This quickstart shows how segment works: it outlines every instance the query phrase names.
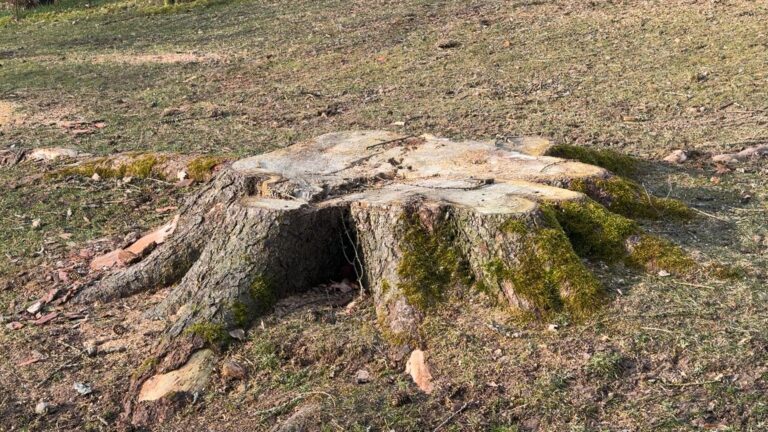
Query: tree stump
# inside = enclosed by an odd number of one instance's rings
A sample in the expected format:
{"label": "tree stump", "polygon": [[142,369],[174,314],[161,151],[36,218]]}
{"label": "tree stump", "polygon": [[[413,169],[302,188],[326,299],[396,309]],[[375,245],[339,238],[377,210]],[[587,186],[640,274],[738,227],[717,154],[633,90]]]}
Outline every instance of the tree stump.
{"label": "tree stump", "polygon": [[80,301],[107,301],[151,289],[176,284],[166,299],[149,314],[156,317],[179,316],[168,334],[175,337],[196,324],[226,327],[244,326],[277,299],[339,277],[342,267],[354,266],[356,276],[373,296],[382,325],[392,336],[409,338],[414,334],[423,311],[452,288],[479,289],[517,308],[539,315],[563,311],[580,318],[600,306],[602,290],[578,255],[608,260],[646,255],[650,247],[661,250],[659,256],[642,256],[641,266],[681,270],[686,257],[665,249],[671,246],[641,233],[633,221],[617,213],[627,212],[646,217],[651,213],[682,215],[686,207],[671,200],[645,197],[637,185],[595,165],[545,155],[559,148],[541,138],[520,138],[504,144],[490,141],[456,141],[428,136],[409,136],[383,131],[358,131],[329,134],[273,152],[240,160],[220,172],[213,181],[191,196],[181,211],[175,234],[143,261],[107,277],[81,294]]}
{"label": "tree stump", "polygon": [[[188,199],[179,216],[175,232],[142,261],[107,276],[81,293],[80,301],[106,301],[173,284],[170,294],[148,315],[161,318],[175,317],[168,329],[166,342],[188,334],[214,344],[228,329],[245,326],[283,297],[343,276],[344,269],[371,294],[382,331],[394,343],[419,343],[419,321],[453,290],[472,290],[539,318],[563,312],[577,319],[587,316],[604,303],[604,290],[583,262],[583,258],[623,262],[650,270],[684,273],[693,267],[691,259],[672,244],[644,234],[630,217],[687,216],[687,208],[676,201],[651,197],[643,188],[599,166],[550,155],[584,155],[540,138],[518,138],[505,143],[489,141],[455,141],[429,136],[409,136],[380,130],[332,133],[273,152],[243,159],[223,168],[214,179]],[[168,370],[181,364],[177,355],[154,370]],[[588,154],[586,159],[612,164],[608,154]]]}

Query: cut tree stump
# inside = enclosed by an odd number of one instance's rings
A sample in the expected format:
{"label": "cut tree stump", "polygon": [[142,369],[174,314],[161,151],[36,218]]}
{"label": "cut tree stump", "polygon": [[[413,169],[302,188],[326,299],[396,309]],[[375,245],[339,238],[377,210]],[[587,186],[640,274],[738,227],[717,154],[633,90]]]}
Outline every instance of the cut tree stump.
{"label": "cut tree stump", "polygon": [[[577,254],[608,260],[656,248],[667,255],[642,257],[640,265],[652,269],[673,258],[684,261],[686,256],[668,256],[671,245],[642,234],[633,221],[606,209],[645,216],[655,212],[679,217],[688,209],[676,201],[648,197],[637,185],[595,165],[545,155],[558,148],[542,138],[520,138],[504,144],[490,141],[456,141],[428,136],[408,136],[386,131],[356,131],[329,134],[273,152],[240,160],[227,167],[188,200],[179,215],[175,232],[144,260],[124,270],[109,275],[80,294],[80,301],[106,301],[175,284],[169,296],[149,314],[155,317],[178,316],[168,333],[175,337],[194,325],[243,326],[277,299],[339,277],[344,266],[354,265],[357,276],[372,294],[383,325],[394,336],[412,337],[423,311],[449,288],[471,285],[534,315],[563,311],[583,317],[599,306],[602,291]],[[667,271],[679,270],[681,262],[671,262]]]}
{"label": "cut tree stump", "polygon": [[344,268],[371,294],[382,331],[393,344],[419,344],[419,324],[427,311],[455,290],[473,291],[538,318],[564,312],[579,320],[604,304],[604,289],[584,264],[583,258],[623,262],[653,271],[684,273],[694,267],[691,259],[672,244],[643,233],[630,217],[686,217],[688,208],[676,201],[651,197],[643,188],[600,167],[547,154],[582,155],[611,167],[612,155],[555,145],[542,138],[519,138],[503,143],[488,141],[456,141],[428,136],[410,136],[384,131],[354,131],[328,134],[273,152],[240,160],[224,168],[182,206],[174,234],[139,263],[110,274],[81,293],[79,301],[107,301],[162,287],[173,286],[166,298],[147,314],[159,318],[171,318],[164,350],[181,336],[197,336],[198,343],[186,342],[184,359],[176,355],[151,371],[164,372],[181,365],[202,340],[214,344],[231,328],[243,327],[272,306],[277,299],[344,276]]}

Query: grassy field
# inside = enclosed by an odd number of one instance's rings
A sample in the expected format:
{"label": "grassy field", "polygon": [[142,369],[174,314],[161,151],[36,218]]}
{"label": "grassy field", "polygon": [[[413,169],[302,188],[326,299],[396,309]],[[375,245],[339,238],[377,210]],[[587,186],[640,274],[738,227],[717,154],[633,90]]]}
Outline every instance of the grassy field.
{"label": "grassy field", "polygon": [[[653,161],[680,147],[701,152],[733,151],[768,140],[768,9],[764,1],[408,1],[200,1],[175,5],[129,0],[85,2],[78,0],[25,12],[19,22],[0,9],[0,148],[71,147],[98,155],[127,151],[173,151],[239,157],[282,147],[325,132],[349,129],[385,129],[452,137],[497,138],[529,134],[548,136],[561,143],[614,149]],[[249,364],[250,379],[238,387],[218,381],[204,398],[162,427],[168,430],[266,430],[305,403],[320,403],[325,430],[492,430],[496,431],[761,430],[768,429],[768,291],[765,268],[768,264],[768,169],[763,159],[724,173],[696,160],[677,168],[652,162],[638,180],[655,195],[677,197],[701,212],[692,222],[646,222],[643,228],[682,244],[701,263],[719,262],[742,269],[743,276],[723,282],[702,274],[690,281],[634,273],[624,268],[596,268],[613,299],[600,315],[584,323],[560,322],[560,331],[547,331],[547,323],[522,323],[473,302],[447,306],[428,321],[430,362],[440,389],[430,398],[417,392],[397,363],[390,360],[368,303],[351,316],[337,316],[328,308],[267,317],[264,327],[249,333],[249,340],[225,354]],[[158,181],[136,179],[133,183],[39,176],[52,167],[29,164],[0,171],[0,316],[10,316],[50,289],[44,275],[86,245],[112,245],[130,232],[146,230],[168,217],[154,210],[181,202],[186,191]],[[113,306],[87,305],[88,323],[77,326],[67,322],[0,332],[0,430],[112,430],[123,390],[147,341],[132,341],[127,351],[87,359],[69,348],[93,337],[116,336],[115,325],[135,328],[133,312],[158,299],[142,295]],[[92,381],[97,393],[85,399],[71,390],[73,381]],[[43,398],[59,407],[46,417],[34,414],[34,405]],[[371,369],[374,382],[363,386],[352,383],[359,368]],[[48,359],[23,367],[15,366],[34,349]]]}

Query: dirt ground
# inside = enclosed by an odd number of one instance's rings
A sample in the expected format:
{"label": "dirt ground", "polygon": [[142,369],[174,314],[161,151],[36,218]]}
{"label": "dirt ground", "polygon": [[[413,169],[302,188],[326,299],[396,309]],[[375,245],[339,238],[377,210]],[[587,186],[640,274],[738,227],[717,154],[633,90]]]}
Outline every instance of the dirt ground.
{"label": "dirt ground", "polygon": [[[600,314],[584,322],[529,322],[476,298],[455,299],[435,311],[426,324],[428,339],[425,349],[437,390],[427,396],[403,373],[404,363],[380,335],[370,300],[364,297],[350,309],[310,296],[286,299],[219,357],[239,361],[247,370],[246,380],[227,380],[218,374],[194,402],[152,430],[269,430],[301,410],[317,406],[308,430],[485,431],[768,430],[768,290],[765,270],[768,263],[768,166],[765,158],[726,167],[709,163],[708,154],[768,143],[768,3],[749,1],[290,1],[200,1],[165,7],[148,1],[62,2],[58,7],[27,12],[18,23],[0,9],[0,150],[66,146],[100,156],[125,151],[173,151],[240,157],[280,147],[326,132],[349,129],[381,129],[455,137],[502,139],[520,135],[543,135],[563,143],[618,150],[646,161],[638,181],[653,194],[681,199],[698,213],[691,222],[645,221],[642,228],[680,244],[701,264],[726,264],[739,271],[724,280],[702,273],[689,280],[639,273],[620,266],[592,265],[612,297]],[[106,305],[65,303],[44,309],[59,315],[36,326],[25,309],[55,288],[61,296],[87,274],[88,259],[162,223],[193,189],[151,179],[116,180],[46,175],[60,166],[27,162],[0,171],[0,431],[114,430],[125,390],[163,328],[163,321],[146,321],[141,313],[164,296],[164,289]],[[687,149],[700,155],[678,166],[659,162],[674,149]],[[80,396],[73,384],[86,382],[94,391]],[[356,383],[358,370],[369,371],[370,383]],[[50,404],[47,414],[34,413],[40,400]],[[99,343],[94,356],[85,351],[91,341]]]}

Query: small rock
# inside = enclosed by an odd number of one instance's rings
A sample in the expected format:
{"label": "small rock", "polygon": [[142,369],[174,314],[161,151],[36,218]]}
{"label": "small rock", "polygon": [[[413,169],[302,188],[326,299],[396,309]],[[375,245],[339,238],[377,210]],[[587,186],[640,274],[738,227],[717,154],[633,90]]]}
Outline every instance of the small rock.
{"label": "small rock", "polygon": [[177,178],[180,182],[183,181],[188,178],[188,175],[186,171],[180,170],[182,171],[178,171],[177,176]]}
{"label": "small rock", "polygon": [[665,161],[670,163],[679,164],[684,162],[689,158],[684,150],[675,150],[663,159]]}
{"label": "small rock", "polygon": [[95,340],[91,339],[86,341],[83,344],[84,350],[87,355],[92,357],[96,355],[97,351],[97,344]]}
{"label": "small rock", "polygon": [[664,270],[660,270],[658,273],[658,276],[662,277],[666,277],[670,276],[670,273],[668,271]]}
{"label": "small rock", "polygon": [[99,181],[101,180],[101,176],[97,173],[94,173],[91,177],[92,180],[95,181]]}
{"label": "small rock", "polygon": [[73,386],[73,387],[78,393],[79,394],[83,396],[90,394],[93,392],[92,387],[88,384],[87,383],[75,382]]}
{"label": "small rock", "polygon": [[36,229],[34,230],[40,229],[42,224],[41,219],[34,219],[31,225],[32,229]]}
{"label": "small rock", "polygon": [[221,371],[221,376],[227,379],[241,380],[246,378],[247,374],[245,367],[233,360],[227,360],[222,364]]}
{"label": "small rock", "polygon": [[26,309],[27,312],[34,315],[42,309],[43,304],[41,301],[37,301],[31,305]]}
{"label": "small rock", "polygon": [[131,176],[125,176],[127,177],[123,177],[122,182],[124,184],[128,184],[132,182],[133,181],[133,177]]}
{"label": "small rock", "polygon": [[555,324],[549,324],[548,329],[549,331],[553,332],[557,332],[559,329],[559,325]]}
{"label": "small rock", "polygon": [[365,384],[370,382],[370,373],[366,370],[362,369],[357,371],[356,376],[356,383],[359,384]]}
{"label": "small rock", "polygon": [[229,334],[232,338],[240,341],[245,340],[245,331],[242,329],[234,329],[230,331],[229,330]]}
{"label": "small rock", "polygon": [[36,404],[35,409],[35,413],[39,415],[45,415],[49,413],[51,406],[50,404],[42,400]]}

